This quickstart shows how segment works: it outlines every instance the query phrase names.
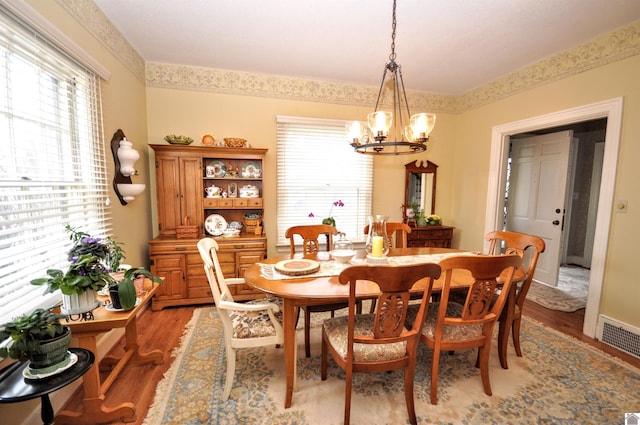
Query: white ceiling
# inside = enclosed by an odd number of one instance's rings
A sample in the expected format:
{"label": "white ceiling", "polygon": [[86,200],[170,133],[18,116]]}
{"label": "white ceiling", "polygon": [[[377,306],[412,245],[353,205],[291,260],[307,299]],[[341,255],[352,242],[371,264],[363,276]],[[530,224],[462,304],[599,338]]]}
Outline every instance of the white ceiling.
{"label": "white ceiling", "polygon": [[[378,86],[391,50],[392,0],[93,0],[146,61],[250,72],[373,86]],[[640,19],[640,0],[398,0],[396,48],[397,62],[401,65],[406,89],[453,95],[461,94],[505,75]]]}

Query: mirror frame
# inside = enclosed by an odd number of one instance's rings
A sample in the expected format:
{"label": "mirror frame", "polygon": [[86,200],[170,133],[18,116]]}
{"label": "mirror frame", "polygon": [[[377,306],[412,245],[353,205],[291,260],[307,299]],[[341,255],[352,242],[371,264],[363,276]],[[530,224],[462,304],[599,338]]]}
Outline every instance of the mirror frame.
{"label": "mirror frame", "polygon": [[410,179],[412,175],[417,175],[420,179],[422,174],[433,174],[433,178],[431,198],[431,210],[428,214],[435,214],[436,187],[437,173],[438,165],[430,161],[420,161],[416,160],[405,165],[405,194],[403,212],[403,216],[406,223],[407,219],[406,214],[406,208],[410,207],[409,200],[409,195]]}

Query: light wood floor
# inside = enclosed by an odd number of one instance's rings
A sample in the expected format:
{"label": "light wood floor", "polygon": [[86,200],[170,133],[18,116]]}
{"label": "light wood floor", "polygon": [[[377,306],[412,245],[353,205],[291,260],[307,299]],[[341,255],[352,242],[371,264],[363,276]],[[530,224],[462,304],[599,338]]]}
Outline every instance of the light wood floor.
{"label": "light wood floor", "polygon": [[[165,364],[158,366],[143,365],[125,368],[110,389],[105,399],[106,407],[112,407],[123,402],[131,401],[137,405],[137,420],[130,423],[137,425],[141,424],[154,397],[156,385],[162,378],[172,361],[170,354],[173,349],[178,346],[185,326],[191,318],[195,307],[177,307],[156,311],[146,310],[138,320],[138,332],[140,344],[144,351],[159,349],[167,353]],[[582,334],[582,326],[584,318],[584,309],[573,313],[567,313],[550,310],[531,302],[526,302],[524,310],[525,315],[541,323],[594,346],[639,368],[640,368],[640,359],[636,358],[590,338]],[[82,406],[81,402],[82,390],[80,389],[74,395],[63,409],[81,410]],[[115,355],[123,352],[123,341],[109,353]],[[511,347],[508,355],[515,355]],[[113,422],[113,424],[123,424],[123,422]]]}

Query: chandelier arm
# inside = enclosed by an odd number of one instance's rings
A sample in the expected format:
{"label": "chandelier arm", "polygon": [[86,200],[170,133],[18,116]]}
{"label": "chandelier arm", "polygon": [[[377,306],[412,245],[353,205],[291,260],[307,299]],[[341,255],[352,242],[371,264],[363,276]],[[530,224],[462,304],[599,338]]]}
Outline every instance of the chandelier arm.
{"label": "chandelier arm", "polygon": [[400,81],[402,89],[402,92],[404,96],[404,100],[406,105],[407,111],[407,118],[410,118],[411,116],[410,108],[405,88],[402,73],[400,65],[399,67],[399,71]]}
{"label": "chandelier arm", "polygon": [[377,112],[381,96],[383,89],[387,71],[388,70],[387,66],[385,66],[379,90],[377,97],[376,103],[375,107],[374,112]]}

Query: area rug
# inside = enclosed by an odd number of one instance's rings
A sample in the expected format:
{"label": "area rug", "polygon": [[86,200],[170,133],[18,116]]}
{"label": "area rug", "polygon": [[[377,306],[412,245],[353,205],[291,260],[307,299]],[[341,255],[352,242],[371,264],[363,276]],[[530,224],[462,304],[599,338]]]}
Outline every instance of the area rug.
{"label": "area rug", "polygon": [[586,307],[589,283],[589,270],[581,267],[573,266],[564,266],[560,268],[558,283],[556,287],[533,281],[528,293],[527,294],[527,299],[541,305],[546,308],[559,311],[568,312],[572,312]]}
{"label": "area rug", "polygon": [[[623,424],[626,412],[640,412],[640,371],[593,348],[525,318],[521,330],[522,346],[525,357],[519,359],[510,347],[508,371],[500,368],[495,347],[492,348],[490,372],[493,396],[484,395],[478,369],[474,367],[476,354],[471,350],[442,355],[438,388],[439,403],[435,406],[430,404],[429,382],[430,350],[420,346],[415,382],[416,413],[420,424]],[[292,406],[284,410],[285,381],[283,351],[274,347],[239,350],[236,373],[230,397],[225,403],[221,401],[226,365],[221,323],[214,308],[203,308],[195,311],[171,366],[157,388],[155,399],[143,423],[147,425],[190,424],[342,424],[345,391],[344,372],[330,360],[327,381],[320,381],[320,328],[317,322],[312,323],[312,358],[304,358],[303,336],[298,334],[298,390],[294,392]],[[408,424],[404,398],[402,372],[355,375],[352,401],[351,422],[355,424]]]}

